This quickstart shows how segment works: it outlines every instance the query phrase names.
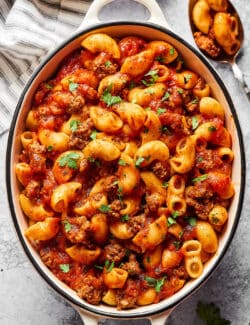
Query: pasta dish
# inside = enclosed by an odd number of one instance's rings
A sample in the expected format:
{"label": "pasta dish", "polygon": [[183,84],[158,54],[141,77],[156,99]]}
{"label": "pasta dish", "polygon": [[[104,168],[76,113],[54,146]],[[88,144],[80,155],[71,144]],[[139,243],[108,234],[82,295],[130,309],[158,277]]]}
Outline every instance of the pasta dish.
{"label": "pasta dish", "polygon": [[38,252],[42,260],[55,276],[77,292],[80,297],[94,306],[103,303],[121,310],[156,303],[172,295],[183,287],[187,282],[200,276],[206,262],[217,252],[220,234],[227,221],[229,202],[235,191],[231,179],[231,171],[234,155],[231,146],[231,137],[225,125],[224,108],[211,94],[211,89],[205,78],[187,67],[180,54],[171,44],[160,40],[149,41],[140,37],[132,36],[116,39],[107,34],[95,33],[84,38],[79,48],[66,57],[51,78],[41,83],[35,93],[26,120],[26,129],[21,135],[22,150],[15,168],[17,177],[21,185],[19,200],[21,208],[28,220],[25,235]]}

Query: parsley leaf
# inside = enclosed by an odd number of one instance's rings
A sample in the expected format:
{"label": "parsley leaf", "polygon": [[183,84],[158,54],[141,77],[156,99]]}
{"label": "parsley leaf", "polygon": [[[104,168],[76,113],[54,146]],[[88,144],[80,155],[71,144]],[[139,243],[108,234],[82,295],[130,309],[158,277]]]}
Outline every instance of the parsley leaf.
{"label": "parsley leaf", "polygon": [[78,120],[71,120],[70,123],[70,128],[72,132],[76,132],[79,126],[80,124],[81,126],[81,122]]}
{"label": "parsley leaf", "polygon": [[167,222],[168,227],[169,227],[174,224],[176,224],[176,220],[172,217],[168,217]]}
{"label": "parsley leaf", "polygon": [[103,213],[107,213],[111,211],[112,209],[107,205],[102,204],[99,208],[99,211]]}
{"label": "parsley leaf", "polygon": [[193,179],[192,180],[193,184],[194,183],[206,180],[208,177],[208,175],[206,174],[204,174],[200,176]]}
{"label": "parsley leaf", "polygon": [[53,150],[53,146],[52,145],[48,145],[50,146],[47,146],[47,151],[49,151],[49,152]]}
{"label": "parsley leaf", "polygon": [[188,222],[190,226],[195,227],[197,223],[197,221],[195,217],[186,217],[183,219]]}
{"label": "parsley leaf", "polygon": [[197,96],[190,102],[193,104],[197,104],[199,102],[199,98]]}
{"label": "parsley leaf", "polygon": [[162,98],[161,101],[164,101],[169,99],[170,97],[170,93],[168,92],[166,92]]}
{"label": "parsley leaf", "polygon": [[159,55],[155,57],[155,60],[161,63],[164,63],[165,60],[164,57],[165,56]]}
{"label": "parsley leaf", "polygon": [[118,164],[122,166],[126,166],[127,164],[124,160],[120,159],[118,162]]}
{"label": "parsley leaf", "polygon": [[69,90],[72,91],[76,90],[78,87],[78,83],[76,83],[71,80],[69,80],[68,83]]}
{"label": "parsley leaf", "polygon": [[99,160],[95,158],[91,157],[88,157],[88,161],[95,164],[97,167],[100,167],[101,164]]}
{"label": "parsley leaf", "polygon": [[145,158],[143,157],[138,157],[138,158],[135,163],[136,168],[137,167],[141,167],[139,166],[144,162]]}
{"label": "parsley leaf", "polygon": [[193,116],[191,121],[192,125],[192,130],[194,130],[198,127],[199,123],[199,122],[196,116]]}
{"label": "parsley leaf", "polygon": [[155,83],[159,77],[158,74],[158,70],[150,70],[146,75],[145,73],[144,77],[151,77],[146,79],[148,80],[142,80],[142,83],[146,86],[150,86],[154,84],[155,84]]}
{"label": "parsley leaf", "polygon": [[111,63],[108,59],[105,63],[105,67],[110,67],[111,65]]}
{"label": "parsley leaf", "polygon": [[99,265],[94,265],[95,268],[101,270],[103,270],[103,266]]}
{"label": "parsley leaf", "polygon": [[219,307],[217,306],[213,303],[206,304],[201,302],[198,302],[196,311],[199,317],[203,320],[204,320],[206,325],[229,325],[232,323],[231,322],[221,317]]}
{"label": "parsley leaf", "polygon": [[166,109],[164,108],[159,108],[161,107],[157,108],[157,115],[160,115],[166,112]]}
{"label": "parsley leaf", "polygon": [[156,292],[160,292],[162,288],[162,286],[163,286],[166,279],[166,276],[164,276],[164,277],[160,279],[156,279],[148,276],[145,276],[144,278],[146,282],[147,282],[149,286],[151,286],[155,288]]}
{"label": "parsley leaf", "polygon": [[105,260],[105,264],[106,272],[109,272],[107,273],[111,272],[115,265],[114,261],[110,262],[109,260]]}
{"label": "parsley leaf", "polygon": [[45,88],[49,89],[53,89],[53,85],[52,87],[49,83],[45,83]]}
{"label": "parsley leaf", "polygon": [[161,126],[160,131],[162,132],[160,133],[171,135],[172,134],[170,130],[169,130],[167,126]]}
{"label": "parsley leaf", "polygon": [[215,126],[211,125],[213,126],[209,126],[208,129],[210,132],[215,132],[217,130]]}
{"label": "parsley leaf", "polygon": [[169,184],[166,180],[164,183],[163,181],[162,187],[164,188],[168,188]]}
{"label": "parsley leaf", "polygon": [[181,88],[177,88],[177,92],[180,94],[183,94],[184,90]]}
{"label": "parsley leaf", "polygon": [[66,155],[62,156],[59,160],[59,165],[60,167],[64,167],[66,166],[72,169],[77,169],[77,161],[80,157],[80,154],[79,154],[75,152],[71,152]]}
{"label": "parsley leaf", "polygon": [[121,218],[121,221],[124,222],[128,221],[129,220],[129,216],[127,213],[125,216],[124,214]]}
{"label": "parsley leaf", "polygon": [[173,244],[175,246],[176,250],[180,250],[179,249],[181,245],[181,242],[179,241],[174,241]]}
{"label": "parsley leaf", "polygon": [[172,46],[169,51],[169,53],[172,57],[173,54],[174,56],[175,50]]}
{"label": "parsley leaf", "polygon": [[64,226],[65,232],[69,232],[71,229],[71,225],[69,221],[67,220],[63,220],[62,222]]}
{"label": "parsley leaf", "polygon": [[189,81],[192,77],[192,75],[190,74],[188,74],[184,76],[184,82],[186,83],[190,82]]}
{"label": "parsley leaf", "polygon": [[60,270],[64,273],[68,273],[70,269],[70,265],[68,264],[60,264],[59,266]]}
{"label": "parsley leaf", "polygon": [[96,138],[97,132],[98,134],[97,130],[93,130],[90,135],[90,138],[93,140],[97,139]]}
{"label": "parsley leaf", "polygon": [[113,96],[110,92],[113,87],[113,86],[111,83],[105,90],[102,95],[101,98],[103,102],[107,104],[107,106],[111,106],[115,104],[120,103],[122,100],[120,96]]}

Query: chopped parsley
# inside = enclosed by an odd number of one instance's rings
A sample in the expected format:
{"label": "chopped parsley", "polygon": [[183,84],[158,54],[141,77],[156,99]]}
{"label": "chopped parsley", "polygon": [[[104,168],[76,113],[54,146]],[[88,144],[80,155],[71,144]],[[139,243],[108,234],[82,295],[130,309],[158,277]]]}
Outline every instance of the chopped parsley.
{"label": "chopped parsley", "polygon": [[204,321],[206,325],[230,325],[231,323],[230,321],[223,318],[221,316],[219,307],[217,306],[213,303],[206,304],[201,302],[198,302],[197,306],[196,311],[199,317]]}
{"label": "chopped parsley", "polygon": [[161,63],[164,63],[165,60],[164,57],[165,56],[159,55],[155,57],[155,60]]}
{"label": "chopped parsley", "polygon": [[180,94],[183,94],[184,90],[181,88],[177,88],[177,92]]}
{"label": "chopped parsley", "polygon": [[112,90],[113,86],[113,84],[110,84],[105,90],[102,95],[101,98],[103,102],[107,104],[107,106],[111,106],[115,104],[120,103],[122,100],[120,96],[114,96],[109,92]]}
{"label": "chopped parsley", "polygon": [[154,84],[155,84],[155,83],[159,77],[158,74],[158,70],[150,70],[146,75],[145,73],[144,77],[151,77],[146,79],[148,80],[142,80],[142,83],[146,86],[150,86]]}
{"label": "chopped parsley", "polygon": [[157,115],[160,115],[166,112],[166,109],[164,108],[159,108],[161,107],[157,108]]}
{"label": "chopped parsley", "polygon": [[197,223],[197,221],[195,217],[185,217],[184,219],[187,221],[190,226],[195,227]]}
{"label": "chopped parsley", "polygon": [[53,86],[48,83],[45,83],[45,87],[48,89],[53,89]]}
{"label": "chopped parsley", "polygon": [[171,135],[172,134],[170,130],[169,130],[167,126],[161,126],[160,131],[162,132],[160,133]]}
{"label": "chopped parsley", "polygon": [[103,213],[107,213],[111,211],[112,211],[111,207],[110,207],[107,205],[102,204],[99,208],[99,211]]}
{"label": "chopped parsley", "polygon": [[52,150],[53,152],[54,147],[52,145],[48,145],[50,146],[47,146],[47,151],[51,152]]}
{"label": "chopped parsley", "polygon": [[166,279],[166,276],[164,276],[164,277],[160,279],[156,279],[148,276],[145,276],[144,278],[146,282],[147,282],[149,286],[151,286],[155,288],[156,292],[160,292],[163,286]]}
{"label": "chopped parsley", "polygon": [[104,267],[100,265],[94,265],[95,268],[101,270],[103,270]]}
{"label": "chopped parsley", "polygon": [[174,241],[173,244],[175,246],[176,250],[179,250],[181,246],[181,242],[179,241]]}
{"label": "chopped parsley", "polygon": [[154,94],[155,92],[155,90],[153,89],[147,89],[146,88],[145,93]]}
{"label": "chopped parsley", "polygon": [[215,132],[217,130],[215,126],[209,126],[208,129],[210,132]]}
{"label": "chopped parsley", "polygon": [[59,165],[60,167],[64,167],[66,166],[72,169],[77,169],[78,165],[77,166],[77,161],[80,157],[80,154],[76,152],[71,152],[63,156],[59,159]]}
{"label": "chopped parsley", "polygon": [[179,215],[179,212],[178,211],[174,211],[172,214],[172,216],[175,220]]}
{"label": "chopped parsley", "polygon": [[64,273],[68,273],[70,269],[70,265],[68,264],[60,264],[59,266],[60,270]]}
{"label": "chopped parsley", "polygon": [[197,160],[199,162],[201,162],[205,159],[202,157],[198,157]]}
{"label": "chopped parsley", "polygon": [[127,164],[124,160],[120,159],[118,162],[118,164],[122,166],[126,166]]}
{"label": "chopped parsley", "polygon": [[144,162],[145,158],[143,157],[138,157],[138,158],[135,163],[136,168],[137,167],[141,167],[139,166]]}
{"label": "chopped parsley", "polygon": [[129,220],[129,215],[127,214],[122,216],[121,217],[121,221],[124,222],[125,222]]}
{"label": "chopped parsley", "polygon": [[69,89],[71,92],[77,89],[79,85],[77,84],[79,83],[76,83],[71,80],[70,81],[69,79],[68,84]]}
{"label": "chopped parsley", "polygon": [[202,175],[198,177],[192,179],[193,184],[194,183],[206,180],[208,177],[208,176],[209,175],[206,174]]}
{"label": "chopped parsley", "polygon": [[64,226],[65,231],[66,233],[70,231],[71,231],[71,225],[69,221],[67,220],[63,220],[62,222]]}
{"label": "chopped parsley", "polygon": [[128,88],[129,88],[130,91],[132,89],[135,88],[136,85],[134,81],[132,80],[129,84]]}
{"label": "chopped parsley", "polygon": [[168,188],[169,184],[166,180],[164,183],[163,181],[162,187],[164,188]]}
{"label": "chopped parsley", "polygon": [[171,225],[176,224],[176,220],[172,217],[168,217],[167,222],[168,227],[173,226]]}
{"label": "chopped parsley", "polygon": [[111,63],[108,59],[105,63],[105,67],[110,67],[111,65]]}
{"label": "chopped parsley", "polygon": [[97,130],[93,130],[90,135],[90,138],[93,140],[97,139],[96,138],[97,132],[98,134]]}
{"label": "chopped parsley", "polygon": [[161,101],[164,101],[169,99],[170,97],[170,93],[168,92],[166,92],[162,98]]}
{"label": "chopped parsley", "polygon": [[93,157],[88,157],[88,161],[95,164],[97,167],[100,167],[101,164],[99,160]]}
{"label": "chopped parsley", "polygon": [[109,272],[107,273],[111,272],[115,265],[114,261],[110,262],[109,260],[105,260],[105,266],[106,272]]}
{"label": "chopped parsley", "polygon": [[82,123],[78,120],[74,119],[70,121],[70,128],[72,132],[76,132],[78,128],[81,124]]}
{"label": "chopped parsley", "polygon": [[191,121],[192,125],[192,130],[194,130],[198,127],[199,123],[199,122],[196,116],[193,116]]}
{"label": "chopped parsley", "polygon": [[190,82],[189,81],[192,77],[192,75],[190,74],[188,74],[184,76],[184,82],[186,83]]}
{"label": "chopped parsley", "polygon": [[172,57],[173,54],[174,56],[175,50],[172,46],[169,51],[169,53]]}
{"label": "chopped parsley", "polygon": [[190,102],[193,104],[197,104],[199,102],[199,98],[197,96]]}

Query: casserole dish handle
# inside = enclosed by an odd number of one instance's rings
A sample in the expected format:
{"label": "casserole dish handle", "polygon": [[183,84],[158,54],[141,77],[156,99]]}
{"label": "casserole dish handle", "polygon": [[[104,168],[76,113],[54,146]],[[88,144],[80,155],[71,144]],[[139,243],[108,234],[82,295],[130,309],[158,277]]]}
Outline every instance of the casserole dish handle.
{"label": "casserole dish handle", "polygon": [[[85,325],[98,325],[100,320],[106,319],[109,320],[105,317],[103,317],[96,315],[98,314],[92,314],[86,311],[79,308],[74,307],[78,312],[84,324]],[[151,324],[152,325],[164,325],[174,308],[172,308],[167,310],[163,313],[156,314],[152,316],[144,318],[150,320]],[[131,319],[135,322],[137,320],[135,319]],[[117,322],[120,322],[118,321],[122,319],[117,319]],[[108,318],[111,319],[113,318]]]}
{"label": "casserole dish handle", "polygon": [[[79,27],[78,26],[77,32],[81,30],[81,29],[90,25],[91,24],[96,24],[101,22],[98,17],[101,10],[106,5],[116,0],[94,0],[92,4],[90,6],[85,16],[83,21]],[[148,20],[148,22],[149,22],[163,26],[169,29],[171,29],[161,9],[156,1],[157,0],[133,0],[143,5],[149,10],[150,16]]]}

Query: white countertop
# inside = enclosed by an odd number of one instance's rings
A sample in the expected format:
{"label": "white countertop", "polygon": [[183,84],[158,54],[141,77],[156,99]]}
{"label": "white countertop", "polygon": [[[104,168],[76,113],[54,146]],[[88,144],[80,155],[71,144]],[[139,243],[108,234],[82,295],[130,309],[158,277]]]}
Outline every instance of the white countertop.
{"label": "white countertop", "polygon": [[[82,321],[72,307],[67,304],[58,294],[53,291],[37,273],[25,255],[17,238],[10,215],[7,202],[5,180],[5,158],[7,134],[0,139],[0,190],[0,282],[0,325],[81,325]],[[173,312],[167,323],[173,325],[198,325],[204,324],[199,319],[195,311],[198,301],[213,302],[220,306],[222,314],[225,318],[231,320],[233,325],[248,325],[250,320],[250,208],[248,203],[250,196],[250,182],[249,173],[247,173],[245,200],[239,224],[230,247],[219,266],[207,282],[190,297],[178,306]],[[233,76],[230,66],[213,63],[224,81],[236,107],[243,134],[246,153],[246,161],[250,156],[250,105],[242,89]],[[172,29],[186,40],[193,43],[187,20],[187,0],[160,0],[158,1]],[[250,87],[250,11],[249,0],[232,0],[234,6],[238,9],[245,28],[245,41],[242,53],[238,60],[238,64],[244,72],[247,83]],[[144,19],[146,13],[139,4],[135,6],[132,1],[120,0],[113,4],[109,10],[105,10],[103,15],[108,19],[115,17],[133,19],[139,16]],[[129,321],[130,325],[135,324],[145,324],[145,322],[137,322]],[[126,6],[125,10],[119,10],[125,2]],[[119,322],[109,321],[109,324],[122,324]],[[249,170],[249,163],[247,160],[247,169]]]}

